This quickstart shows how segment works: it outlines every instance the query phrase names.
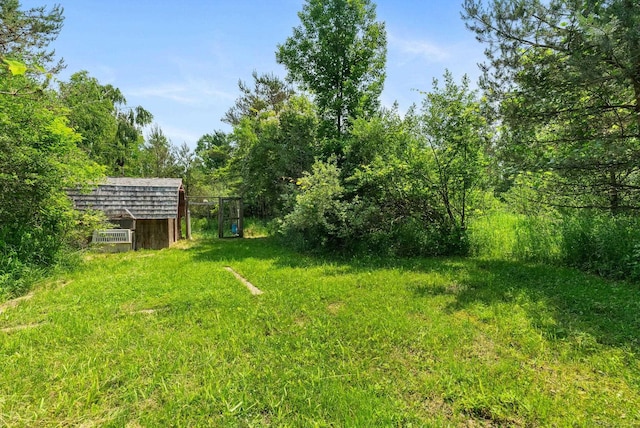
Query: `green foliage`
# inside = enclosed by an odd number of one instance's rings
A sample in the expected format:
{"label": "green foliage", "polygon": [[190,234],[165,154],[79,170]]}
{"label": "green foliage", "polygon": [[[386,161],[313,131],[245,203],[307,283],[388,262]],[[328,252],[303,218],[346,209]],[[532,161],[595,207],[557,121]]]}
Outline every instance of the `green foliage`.
{"label": "green foliage", "polygon": [[422,116],[411,110],[402,119],[397,111],[384,111],[377,117],[355,119],[345,144],[341,168],[337,167],[334,160],[322,168],[317,165],[311,174],[299,182],[300,188],[292,213],[285,218],[285,232],[296,231],[304,245],[409,256],[417,255],[466,254],[468,247],[465,230],[467,216],[486,184],[484,155],[485,137],[485,121],[480,117],[479,105],[464,78],[462,86],[455,85],[450,74],[445,74],[446,86],[442,90],[434,82],[434,93],[427,94]]}
{"label": "green foliage", "polygon": [[217,130],[212,134],[205,134],[197,141],[197,145],[195,150],[195,154],[198,158],[204,170],[208,172],[212,172],[227,165],[228,161],[229,161],[232,149],[229,136],[222,131]]}
{"label": "green foliage", "polygon": [[[15,75],[22,75],[30,69],[40,70],[54,62],[54,50],[47,51],[48,44],[56,39],[62,28],[63,20],[63,8],[59,5],[55,5],[49,10],[44,6],[22,10],[19,0],[0,0],[0,57],[8,66],[11,73]],[[48,73],[55,73],[62,67],[61,61],[51,67]]]}
{"label": "green foliage", "polygon": [[463,234],[449,221],[434,183],[428,180],[428,174],[434,167],[433,152],[426,147],[418,128],[419,119],[410,111],[403,120],[397,112],[390,111],[370,120],[359,119],[355,121],[351,137],[346,147],[345,166],[353,169],[344,181],[350,190],[349,198],[355,202],[353,216],[350,220],[354,225],[350,239],[357,248],[373,248],[380,253],[403,255],[439,255],[465,252]]}
{"label": "green foliage", "polygon": [[147,177],[175,177],[178,171],[176,153],[174,147],[158,125],[152,126],[146,142],[143,148],[141,165],[142,171],[142,176]]}
{"label": "green foliage", "polygon": [[622,278],[640,279],[640,220],[635,216],[616,216],[590,211],[586,211],[565,217],[561,227],[563,238],[562,253],[564,262],[568,265],[609,277]]}
{"label": "green foliage", "polygon": [[113,160],[117,156],[115,140],[118,126],[115,114],[116,106],[125,102],[123,95],[118,89],[110,85],[102,85],[85,71],[72,74],[68,82],[61,82],[59,91],[63,104],[69,108],[69,116],[70,126],[83,136],[79,146],[87,153],[90,158],[103,165],[111,165]]}
{"label": "green foliage", "polygon": [[235,127],[231,137],[235,144],[234,156],[230,165],[230,172],[242,178],[240,191],[246,201],[248,213],[262,217],[272,217],[285,211],[287,202],[292,190],[293,184],[304,172],[310,169],[317,151],[317,134],[318,120],[313,106],[305,97],[297,96],[289,99],[278,114],[270,110],[256,117],[246,117]]}
{"label": "green foliage", "polygon": [[299,187],[300,193],[296,195],[294,209],[285,216],[281,226],[281,231],[289,242],[293,242],[302,248],[334,248],[349,234],[347,230],[348,226],[347,219],[348,204],[342,201],[344,189],[340,181],[340,172],[335,159],[331,159],[327,162],[318,161],[313,164],[311,173],[306,172],[296,183]]}
{"label": "green foliage", "polygon": [[237,83],[241,94],[236,100],[234,106],[229,109],[222,120],[227,123],[233,126],[239,125],[243,118],[256,118],[262,114],[271,111],[277,115],[289,99],[294,95],[294,91],[284,82],[278,77],[273,74],[264,74],[258,75],[257,70],[252,73],[254,84],[253,90],[246,83],[241,80]]}
{"label": "green foliage", "polygon": [[420,123],[421,135],[430,149],[432,160],[430,167],[425,170],[425,179],[436,189],[451,225],[462,230],[466,229],[466,222],[473,190],[487,184],[486,163],[484,156],[485,148],[489,139],[486,121],[481,113],[481,107],[475,92],[469,89],[469,79],[464,75],[460,86],[455,83],[450,72],[446,71],[444,77],[444,88],[440,88],[438,80],[434,79],[432,92],[425,94]]}
{"label": "green foliage", "polygon": [[[0,252],[6,261],[0,274],[13,275],[18,289],[20,272],[50,266],[55,263],[66,242],[66,234],[73,228],[72,208],[65,192],[66,188],[99,177],[103,170],[86,158],[76,145],[80,137],[67,126],[62,110],[55,103],[51,93],[39,98],[25,97],[0,97],[0,154],[0,239],[1,244]],[[16,83],[14,75],[11,81],[0,79],[0,86],[11,87]],[[25,77],[21,84],[29,84]]]}
{"label": "green foliage", "polygon": [[143,174],[142,135],[142,128],[150,124],[153,116],[140,106],[133,108],[126,107],[126,100],[120,90],[109,84],[101,85],[97,79],[90,77],[86,70],[72,74],[68,82],[61,82],[59,86],[59,94],[63,103],[69,110],[68,116],[72,127],[83,137],[79,145],[91,159],[106,167],[108,175],[130,175],[137,176]]}
{"label": "green foliage", "polygon": [[27,70],[27,66],[23,63],[19,61],[6,59],[7,58],[2,58],[3,61],[6,65],[9,71],[12,75],[21,75],[25,74]]}
{"label": "green foliage", "polygon": [[472,254],[482,258],[545,263],[575,267],[601,276],[619,279],[640,280],[640,220],[634,216],[616,215],[594,211],[566,211],[562,213],[552,212],[525,215],[508,212],[502,208],[487,213],[474,219],[469,227],[469,238]]}
{"label": "green foliage", "polygon": [[[89,159],[77,146],[82,137],[69,126],[68,110],[61,104],[56,93],[47,89],[39,79],[44,71],[43,65],[49,65],[53,60],[53,52],[47,51],[47,44],[57,36],[62,24],[62,9],[55,5],[49,13],[42,7],[23,11],[16,0],[0,0],[0,56],[10,68],[8,73],[0,73],[0,295],[13,295],[23,293],[38,276],[64,258],[64,251],[76,240],[73,236],[77,220],[65,190],[102,177],[103,169]],[[56,71],[55,65],[49,72]]]}
{"label": "green foliage", "polygon": [[640,156],[639,121],[640,101],[640,43],[637,30],[640,17],[640,4],[626,0],[614,0],[605,2],[553,1],[514,2],[466,0],[464,6],[468,25],[487,46],[488,64],[481,84],[498,111],[502,130],[498,148],[502,163],[510,174],[526,171],[554,173],[548,177],[552,184],[544,197],[558,206],[607,210],[615,213],[640,208],[640,168],[636,159]]}
{"label": "green foliage", "polygon": [[379,96],[382,90],[385,77],[386,47],[386,34],[384,23],[376,21],[375,5],[368,0],[307,0],[299,14],[301,25],[293,29],[293,35],[277,48],[276,60],[287,68],[290,80],[297,83],[304,89],[312,93],[320,115],[327,125],[323,136],[333,138],[341,136],[348,128],[349,122],[359,116],[368,116],[375,113],[379,105]]}

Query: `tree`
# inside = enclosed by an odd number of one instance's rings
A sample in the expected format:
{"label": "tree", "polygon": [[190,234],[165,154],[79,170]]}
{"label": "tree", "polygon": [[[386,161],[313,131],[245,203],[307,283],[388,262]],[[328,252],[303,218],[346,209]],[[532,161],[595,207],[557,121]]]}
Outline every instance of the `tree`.
{"label": "tree", "polygon": [[176,150],[168,138],[164,134],[161,128],[156,124],[152,126],[143,149],[143,155],[142,166],[143,176],[148,177],[174,177],[178,172],[176,154]]}
{"label": "tree", "polygon": [[62,101],[69,109],[69,115],[70,125],[83,136],[79,145],[88,154],[90,158],[107,168],[107,173],[111,175],[140,175],[140,170],[137,164],[143,140],[142,131],[143,127],[151,123],[153,115],[140,106],[133,108],[126,106],[126,99],[119,89],[109,84],[103,85],[95,78],[90,76],[86,70],[72,74],[68,82],[61,82],[59,86],[59,93]]}
{"label": "tree", "polygon": [[498,148],[504,165],[512,175],[526,171],[544,174],[546,185],[539,187],[545,190],[540,199],[556,205],[584,208],[607,209],[614,213],[640,209],[640,84],[640,4],[632,0],[585,1],[537,0],[510,2],[494,0],[485,7],[480,0],[464,0],[464,16],[470,29],[476,32],[478,39],[488,45],[486,52],[488,63],[481,83],[488,97],[496,103],[502,130]]}
{"label": "tree", "polygon": [[293,29],[293,35],[277,48],[276,57],[278,62],[287,68],[289,80],[297,83],[305,90],[310,91],[319,110],[320,117],[329,123],[330,128],[327,132],[328,137],[340,137],[345,133],[351,120],[359,116],[373,114],[379,106],[379,96],[382,90],[385,77],[386,47],[386,31],[383,23],[376,21],[375,5],[368,0],[307,0],[299,14],[301,25]]}
{"label": "tree", "polygon": [[327,162],[317,161],[312,165],[310,172],[306,172],[298,179],[296,183],[300,190],[296,196],[294,208],[281,220],[280,231],[302,248],[335,247],[336,242],[348,235],[347,221],[349,205],[342,201],[344,189],[340,179],[341,172],[334,157]]}
{"label": "tree", "polygon": [[450,72],[446,71],[444,75],[444,88],[440,87],[437,79],[433,80],[432,92],[425,94],[422,110],[421,123],[421,134],[429,153],[430,165],[423,169],[424,178],[431,188],[435,189],[446,212],[446,216],[453,227],[465,230],[473,190],[479,188],[486,180],[484,150],[488,140],[488,128],[475,92],[470,90],[468,77],[464,75],[460,86],[455,83]]}
{"label": "tree", "polygon": [[110,85],[101,85],[96,78],[90,77],[87,70],[72,74],[68,82],[61,82],[59,86],[59,93],[63,104],[69,108],[69,125],[83,136],[79,146],[87,153],[90,158],[103,165],[113,166],[111,161],[116,157],[115,148],[116,133],[118,126],[115,114],[117,104],[121,104],[125,101],[122,92]]}
{"label": "tree", "polygon": [[126,176],[136,176],[141,174],[142,165],[140,164],[142,155],[144,139],[142,134],[144,128],[152,123],[153,115],[141,106],[131,107],[123,107],[116,109],[114,113],[118,124],[115,145],[115,154],[112,160],[112,166],[111,170],[115,174]]}
{"label": "tree", "polygon": [[256,117],[260,114],[267,111],[274,111],[277,115],[286,102],[294,93],[292,89],[284,82],[279,78],[273,74],[265,74],[259,75],[255,70],[252,74],[254,82],[254,86],[252,90],[244,81],[239,80],[238,84],[241,94],[236,100],[234,106],[229,109],[222,120],[227,123],[233,126],[238,125],[243,118],[248,117]]}
{"label": "tree", "polygon": [[225,166],[229,161],[232,150],[230,136],[220,130],[216,130],[211,134],[204,134],[197,142],[195,153],[202,164],[203,168],[208,172],[212,172]]}
{"label": "tree", "polygon": [[181,177],[184,183],[186,193],[189,194],[192,188],[193,181],[192,176],[192,171],[194,166],[195,156],[194,151],[193,153],[185,141],[178,148],[174,148],[175,166],[176,176]]}
{"label": "tree", "polygon": [[[0,94],[14,96],[40,94],[47,85],[52,75],[60,70],[63,66],[62,59],[53,65],[54,50],[47,50],[48,44],[56,38],[62,27],[63,17],[61,7],[56,5],[49,11],[44,7],[37,7],[22,11],[18,0],[0,0],[0,77],[21,76],[29,73],[31,79],[15,79],[10,87],[4,87]],[[38,82],[34,77],[46,73],[44,81]]]}
{"label": "tree", "polygon": [[264,217],[271,217],[281,212],[284,208],[287,196],[291,191],[292,185],[304,172],[310,169],[317,151],[317,135],[318,122],[314,107],[309,100],[302,96],[291,97],[278,114],[271,110],[262,113],[256,117],[247,116],[235,127],[231,137],[235,145],[233,157],[230,164],[230,173],[242,178],[240,192],[247,200],[249,211]]}
{"label": "tree", "polygon": [[56,262],[68,241],[76,216],[65,190],[70,187],[81,186],[100,177],[103,170],[87,158],[77,145],[81,137],[68,126],[67,111],[60,103],[56,93],[43,87],[34,74],[25,70],[53,60],[53,52],[46,51],[48,43],[59,33],[62,20],[61,9],[57,8],[50,14],[45,13],[43,7],[21,12],[17,1],[0,1],[0,55],[3,59],[16,58],[25,66],[24,72],[0,70],[0,295],[23,291],[27,285],[27,272],[49,266]]}
{"label": "tree", "polygon": [[[0,59],[14,58],[29,66],[45,67],[51,64],[54,60],[55,51],[47,49],[49,43],[56,39],[63,26],[63,7],[55,5],[48,11],[45,6],[37,7],[26,10],[21,10],[19,0],[0,0]],[[62,66],[62,60],[50,67],[50,73],[56,73]]]}

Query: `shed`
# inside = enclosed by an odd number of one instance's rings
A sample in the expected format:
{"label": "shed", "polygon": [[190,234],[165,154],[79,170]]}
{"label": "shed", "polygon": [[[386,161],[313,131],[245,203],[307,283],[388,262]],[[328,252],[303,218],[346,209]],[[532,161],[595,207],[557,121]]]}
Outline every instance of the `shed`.
{"label": "shed", "polygon": [[69,193],[77,210],[99,210],[105,213],[110,222],[117,224],[120,228],[133,230],[133,249],[158,249],[165,248],[182,238],[181,229],[181,222],[186,214],[185,194],[181,178],[142,178],[110,177],[87,192],[72,189]]}

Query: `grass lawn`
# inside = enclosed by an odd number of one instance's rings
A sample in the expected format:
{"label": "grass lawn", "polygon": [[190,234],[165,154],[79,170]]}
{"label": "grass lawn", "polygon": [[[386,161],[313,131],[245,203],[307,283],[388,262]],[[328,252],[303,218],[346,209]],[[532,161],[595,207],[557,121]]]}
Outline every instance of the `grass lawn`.
{"label": "grass lawn", "polygon": [[[606,281],[570,270],[508,262],[472,259],[435,259],[334,261],[297,254],[264,239],[198,241],[167,250],[108,255],[91,254],[82,270],[53,279],[37,288],[32,298],[0,310],[0,426],[115,426],[354,426],[640,426],[640,291],[636,285]],[[231,267],[264,292],[252,295],[226,267]]]}

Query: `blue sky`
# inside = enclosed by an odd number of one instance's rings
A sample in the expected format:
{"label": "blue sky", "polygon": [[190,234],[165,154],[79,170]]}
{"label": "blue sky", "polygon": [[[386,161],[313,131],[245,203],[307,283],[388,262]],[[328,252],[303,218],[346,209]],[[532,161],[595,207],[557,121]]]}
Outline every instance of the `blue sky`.
{"label": "blue sky", "polygon": [[[53,45],[58,56],[64,58],[67,67],[58,78],[65,80],[74,72],[86,70],[104,84],[109,83],[121,89],[130,106],[141,105],[153,114],[155,120],[175,145],[185,142],[192,148],[200,136],[218,129],[230,130],[220,119],[239,94],[237,87],[238,78],[249,82],[253,69],[261,73],[272,72],[283,77],[287,72],[274,60],[277,44],[283,43],[299,23],[297,12],[302,8],[303,0],[173,0],[57,0],[22,0],[23,8],[59,3],[65,9],[65,23],[60,35]],[[462,0],[378,0],[377,5],[377,19],[386,23],[388,41],[387,74],[382,102],[390,107],[397,100],[402,111],[422,98],[416,90],[430,90],[433,77],[441,77],[445,69],[450,69],[458,81],[465,72],[475,81],[479,74],[477,63],[483,61],[483,47],[465,27],[460,15]]]}

